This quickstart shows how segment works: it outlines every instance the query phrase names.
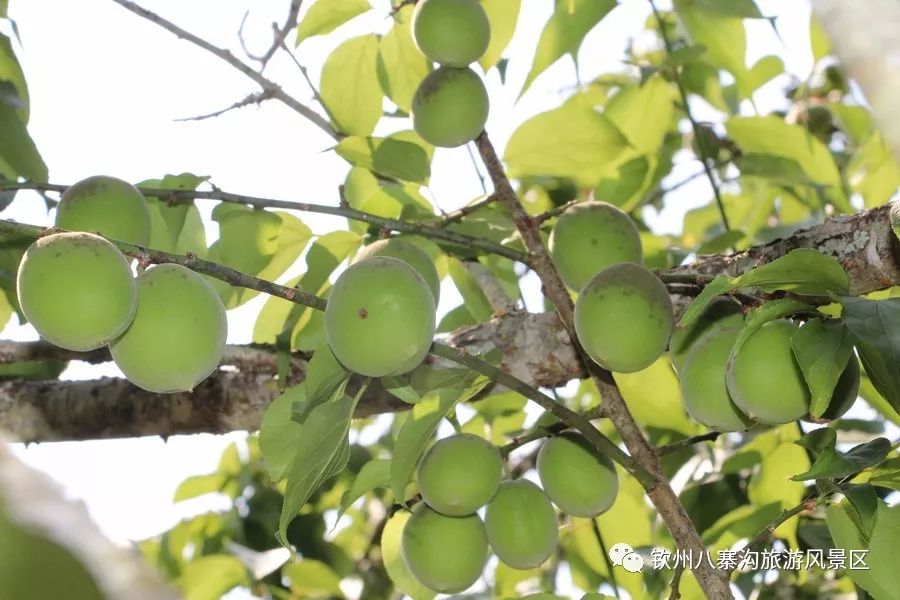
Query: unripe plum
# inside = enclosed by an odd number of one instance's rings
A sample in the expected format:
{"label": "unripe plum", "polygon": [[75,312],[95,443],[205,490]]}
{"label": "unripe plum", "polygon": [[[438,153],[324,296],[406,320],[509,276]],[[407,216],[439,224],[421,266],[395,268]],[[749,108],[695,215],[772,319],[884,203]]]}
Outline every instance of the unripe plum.
{"label": "unripe plum", "polygon": [[355,263],[363,259],[376,256],[389,256],[403,261],[413,268],[424,280],[429,287],[437,305],[440,294],[440,280],[434,263],[428,255],[413,243],[395,237],[376,241],[362,249],[357,255]]}
{"label": "unripe plum", "polygon": [[618,478],[613,464],[608,457],[600,453],[588,443],[582,435],[572,432],[565,432],[545,442],[538,455],[537,468],[542,486],[553,503],[562,511],[576,517],[593,517],[606,511],[614,504],[618,490]]}
{"label": "unripe plum", "polygon": [[733,355],[727,371],[727,387],[736,406],[750,418],[769,425],[783,424],[802,418],[809,410],[811,394],[793,352],[790,340],[799,327],[789,320],[776,320],[767,323],[754,332]]}
{"label": "unripe plum", "polygon": [[95,349],[107,344],[126,329],[134,318],[137,305],[137,289],[128,261],[116,247],[104,238],[89,233],[73,232],[49,235],[34,242],[25,253],[18,269],[17,282],[18,299],[23,313],[42,337],[53,344],[70,350],[83,351]]}
{"label": "unripe plum", "polygon": [[440,440],[428,450],[418,468],[418,483],[423,499],[433,509],[447,516],[462,516],[472,514],[490,501],[499,487],[502,471],[500,454],[496,447],[479,436],[468,434],[460,434]]}
{"label": "unripe plum", "polygon": [[620,263],[606,268],[595,276],[582,290],[576,302],[574,316],[577,336],[584,349],[591,358],[606,369],[619,372],[634,372],[648,367],[665,351],[671,334],[674,320],[672,304],[665,285],[649,270],[635,263]]}
{"label": "unripe plum", "polygon": [[137,278],[138,296],[137,312],[133,322],[123,335],[109,345],[113,360],[132,383],[151,392],[164,393],[191,390],[215,370],[224,355],[227,332],[225,309],[218,295],[203,278],[185,267],[173,264],[162,264],[147,270]]}
{"label": "unripe plum", "polygon": [[803,419],[817,423],[826,423],[840,418],[848,412],[858,398],[860,382],[860,370],[856,355],[851,353],[848,363],[837,382],[828,407],[818,419],[808,415]]}
{"label": "unripe plum", "polygon": [[408,372],[420,364],[429,351],[435,331],[435,300],[424,279],[406,263],[393,257],[377,256],[360,261],[352,265],[339,276],[329,296],[325,314],[325,331],[328,342],[336,358],[350,370],[366,376],[377,377]]}
{"label": "unripe plum", "polygon": [[579,291],[598,273],[610,265],[623,262],[642,263],[643,259],[641,241],[637,228],[629,216],[614,205],[605,202],[592,201],[575,204],[560,215],[551,233],[549,244],[551,255],[563,281],[573,290]]}
{"label": "unripe plum", "polygon": [[737,408],[731,398],[726,385],[726,371],[730,353],[740,330],[727,328],[710,331],[693,345],[683,362],[679,374],[682,396],[686,411],[695,420],[711,429],[722,432],[741,431],[752,425],[752,421]]}
{"label": "unripe plum", "polygon": [[484,524],[479,516],[452,517],[443,515],[421,503],[416,506],[403,531],[401,547],[404,560],[409,570],[418,581],[429,588],[442,593],[458,593],[468,588],[478,580],[486,563],[488,555],[488,545]]}
{"label": "unripe plum", "polygon": [[129,183],[113,177],[105,176],[94,176],[85,179],[67,188],[61,197],[56,213],[56,227],[75,231],[98,232],[107,237],[125,242],[144,246],[148,244],[150,237],[151,218],[147,202],[139,190]]}
{"label": "unripe plum", "polygon": [[499,559],[509,566],[518,569],[525,569],[537,567],[553,554],[558,544],[558,530],[555,512],[545,492],[531,481],[521,479],[502,483],[492,501],[488,504],[485,519],[488,540],[492,549]]}
{"label": "unripe plum", "polygon": [[441,67],[428,75],[420,84],[415,94],[412,105],[413,125],[416,132],[426,141],[435,146],[448,147],[455,147],[463,145],[475,139],[483,130],[488,117],[489,101],[487,91],[480,77],[473,70],[466,68],[460,69],[449,67]]}
{"label": "unripe plum", "polygon": [[490,24],[486,13],[478,0],[418,0],[414,10],[412,20],[413,37],[417,46],[427,58],[444,65],[461,68],[479,59],[485,53],[490,41]]}
{"label": "unripe plum", "polygon": [[669,354],[673,365],[677,371],[681,371],[683,361],[693,345],[710,332],[727,328],[740,328],[744,321],[740,303],[730,297],[720,296],[712,301],[696,320],[688,327],[679,327],[674,330],[669,345]]}

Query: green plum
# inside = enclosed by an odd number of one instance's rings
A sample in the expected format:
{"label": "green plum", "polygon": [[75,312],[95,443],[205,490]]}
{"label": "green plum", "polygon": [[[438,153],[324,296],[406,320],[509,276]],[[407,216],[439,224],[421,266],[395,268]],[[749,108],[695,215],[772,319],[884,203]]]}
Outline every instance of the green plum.
{"label": "green plum", "polygon": [[521,479],[502,483],[492,501],[488,504],[485,519],[488,540],[492,549],[499,559],[509,566],[518,569],[527,569],[537,567],[553,554],[558,544],[558,529],[555,512],[549,499],[543,490],[531,481]]}
{"label": "green plum", "polygon": [[64,229],[76,231],[97,232],[108,238],[143,246],[148,244],[150,237],[151,218],[149,208],[145,198],[137,188],[125,181],[110,176],[94,176],[85,179],[67,188],[61,197],[56,213],[56,226]]}
{"label": "green plum", "polygon": [[432,293],[437,305],[440,294],[440,280],[434,263],[428,255],[416,245],[401,238],[393,237],[373,242],[366,246],[357,254],[355,262],[375,256],[388,256],[404,261],[415,270],[424,279]]}
{"label": "green plum", "polygon": [[500,454],[496,447],[482,438],[472,434],[460,434],[439,440],[426,453],[419,466],[417,479],[423,499],[433,509],[447,516],[463,516],[472,514],[490,501],[499,487],[502,471]]}
{"label": "green plum", "polygon": [[443,65],[462,68],[479,59],[485,53],[490,41],[490,24],[486,13],[478,0],[419,0],[416,4],[412,19],[413,40],[426,57]]}
{"label": "green plum", "polygon": [[537,468],[541,483],[548,496],[559,509],[574,517],[593,517],[606,511],[614,504],[618,490],[618,478],[613,463],[605,456],[592,447],[583,436],[574,432],[565,432],[544,443],[538,455]]}
{"label": "green plum", "polygon": [[414,96],[412,107],[413,125],[416,132],[426,141],[434,146],[455,147],[463,145],[475,139],[483,130],[487,120],[489,111],[489,100],[487,91],[481,79],[475,72],[468,68],[460,69],[449,67],[441,67],[428,75],[420,84]]}

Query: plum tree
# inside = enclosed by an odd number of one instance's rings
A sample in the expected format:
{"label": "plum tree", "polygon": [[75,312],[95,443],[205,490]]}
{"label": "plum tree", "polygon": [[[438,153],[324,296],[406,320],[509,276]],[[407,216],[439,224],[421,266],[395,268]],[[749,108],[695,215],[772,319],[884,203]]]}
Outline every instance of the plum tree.
{"label": "plum tree", "polygon": [[740,348],[736,348],[727,371],[727,386],[732,398],[739,409],[751,418],[765,424],[773,425],[785,423],[802,418],[809,411],[810,393],[799,366],[794,356],[790,340],[799,327],[789,320],[777,320],[767,323],[750,335]]}
{"label": "plum tree", "polygon": [[591,201],[576,204],[565,211],[558,219],[551,233],[549,244],[551,255],[562,279],[572,290],[579,291],[598,273],[610,265],[625,262],[641,263],[643,259],[641,241],[637,228],[628,215],[613,205],[605,202]]}
{"label": "plum tree", "polygon": [[330,294],[325,313],[325,331],[328,342],[336,358],[349,369],[360,374],[373,377],[405,373],[416,367],[427,356],[435,331],[435,300],[426,283],[418,273],[405,262],[388,256],[377,256],[357,262],[341,274]]}
{"label": "plum tree", "polygon": [[472,514],[490,501],[499,487],[502,473],[502,465],[499,452],[495,446],[478,436],[471,434],[460,434],[443,439],[434,444],[424,456],[418,468],[418,483],[423,499],[433,509],[447,516],[462,516]]}
{"label": "plum tree", "polygon": [[433,261],[426,253],[413,243],[400,238],[393,237],[374,242],[366,246],[357,254],[356,261],[376,256],[388,256],[404,261],[420,275],[428,285],[437,305],[440,294],[440,280]]}
{"label": "plum tree", "polygon": [[583,436],[574,432],[565,432],[547,441],[540,450],[537,460],[537,468],[541,483],[547,495],[560,510],[576,517],[592,517],[607,511],[614,503],[618,490],[618,478],[613,463],[605,456],[592,447]]}
{"label": "plum tree", "polygon": [[419,0],[414,10],[412,20],[413,37],[417,46],[426,57],[440,64],[455,67],[465,67],[477,60],[485,53],[490,41],[490,25],[485,11],[477,0]]}
{"label": "plum tree", "polygon": [[489,98],[483,82],[475,72],[468,68],[460,69],[449,67],[441,67],[428,75],[421,83],[416,91],[412,105],[413,128],[424,140],[436,146],[453,147],[463,145],[476,138],[484,128],[489,113]]}
{"label": "plum tree", "polygon": [[644,267],[635,263],[620,263],[608,267],[596,275],[582,290],[575,304],[575,329],[580,342],[590,357],[604,368],[620,372],[634,372],[650,366],[665,350],[672,330],[674,320],[672,304],[665,286],[654,274]]}
{"label": "plum tree", "polygon": [[526,569],[536,567],[542,563],[555,551],[558,541],[558,531],[555,512],[545,492],[531,481],[522,479],[503,482],[493,499],[488,505],[485,517],[485,525],[490,546],[499,559],[509,566],[518,569]]}
{"label": "plum tree", "polygon": [[455,593],[465,590],[478,580],[486,563],[488,555],[488,543],[483,522],[477,515],[458,517],[445,516],[420,503],[414,509],[404,528],[401,543],[402,556],[409,570],[418,581],[430,589],[444,593]]}
{"label": "plum tree", "polygon": [[22,312],[42,337],[53,344],[70,350],[83,351],[95,349],[107,344],[126,329],[134,318],[137,305],[137,289],[128,261],[116,247],[103,238],[89,233],[74,232],[49,235],[34,242],[23,255],[17,274],[17,293]]}
{"label": "plum tree", "polygon": [[753,422],[736,407],[728,391],[726,383],[726,371],[730,353],[740,330],[736,328],[713,328],[692,346],[682,364],[679,374],[682,396],[686,411],[695,420],[713,430],[724,432],[746,430]]}
{"label": "plum tree", "polygon": [[66,189],[62,195],[56,212],[56,225],[61,228],[75,231],[98,232],[107,237],[133,244],[145,245],[149,242],[151,217],[147,203],[140,191],[128,182],[110,176],[92,176],[80,181]]}
{"label": "plum tree", "polygon": [[227,332],[225,309],[219,297],[201,276],[182,266],[173,264],[162,264],[147,270],[137,278],[138,307],[134,320],[124,333],[109,345],[113,360],[132,383],[151,392],[164,393],[191,390],[215,370],[224,354]]}
{"label": "plum tree", "polygon": [[852,352],[848,363],[837,382],[828,406],[821,416],[817,418],[808,415],[803,419],[817,423],[826,423],[840,418],[848,412],[858,398],[860,383],[860,370],[858,360]]}
{"label": "plum tree", "polygon": [[688,327],[679,327],[674,330],[669,345],[669,355],[676,370],[680,372],[683,361],[693,345],[710,332],[726,328],[740,328],[744,321],[740,303],[730,297],[720,296],[711,302],[695,322]]}

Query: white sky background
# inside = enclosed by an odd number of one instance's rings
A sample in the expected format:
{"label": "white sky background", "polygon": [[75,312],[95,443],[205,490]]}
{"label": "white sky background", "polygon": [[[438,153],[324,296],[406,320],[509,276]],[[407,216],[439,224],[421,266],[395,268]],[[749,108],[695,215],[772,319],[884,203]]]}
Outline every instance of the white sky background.
{"label": "white sky background", "polygon": [[[18,24],[24,45],[18,50],[30,88],[32,103],[30,131],[49,166],[52,183],[71,183],[93,174],[108,174],[134,181],[187,171],[210,176],[217,186],[233,192],[337,205],[337,186],[342,183],[349,166],[331,151],[332,139],[275,100],[198,123],[173,120],[218,110],[258,89],[251,81],[221,61],[107,0],[11,0],[10,15]],[[70,443],[48,443],[16,448],[19,455],[62,483],[70,496],[84,500],[104,532],[116,541],[136,540],[159,533],[202,507],[195,503],[172,504],[174,489],[187,476],[214,470],[223,446],[244,434],[221,436],[204,435]],[[487,128],[496,146],[502,148],[512,131],[530,115],[557,106],[575,80],[571,62],[565,58],[541,76],[518,104],[514,103],[529,67],[538,35],[552,9],[551,0],[525,0],[516,35],[505,56],[511,57],[506,88],[501,86],[496,70],[486,77],[492,104]],[[247,6],[253,9],[244,34],[252,50],[263,51],[271,40],[270,22],[283,20],[288,0],[261,2],[227,0],[143,0],[141,4],[206,39],[241,56],[236,34]],[[749,22],[749,64],[764,54],[777,53],[784,58],[788,71],[804,79],[812,66],[808,37],[808,2],[757,1],[765,15],[777,15],[783,46],[766,21]],[[580,54],[582,78],[620,69],[628,35],[641,31],[650,8],[645,0],[625,0],[586,39]],[[465,204],[482,192],[466,149],[438,149],[433,166],[431,192],[439,207],[448,210]],[[330,50],[349,36],[388,29],[388,0],[373,0],[376,10],[329,35],[305,41],[296,54],[318,83],[320,66]],[[657,231],[678,232],[685,210],[708,202],[711,194],[703,178],[674,193],[662,215],[645,215]],[[265,73],[304,101],[311,97],[297,70],[285,55],[277,55]],[[254,319],[265,298],[261,297],[229,313],[229,343],[250,342]],[[1,217],[42,224],[51,221],[37,196],[22,192]],[[757,104],[763,113],[783,104],[782,78],[756,93]],[[77,364],[66,370],[71,379],[117,374],[115,367]],[[317,234],[344,227],[342,220],[302,213],[301,217]],[[37,339],[32,329],[11,325],[1,333],[4,338]],[[444,312],[460,302],[455,289],[443,286],[440,311]],[[677,164],[669,183],[700,170],[696,161]],[[530,304],[539,306],[539,286],[532,280],[525,290]],[[384,131],[411,127],[406,120],[383,124]],[[213,202],[197,202],[208,218]],[[217,232],[207,218],[210,242]]]}

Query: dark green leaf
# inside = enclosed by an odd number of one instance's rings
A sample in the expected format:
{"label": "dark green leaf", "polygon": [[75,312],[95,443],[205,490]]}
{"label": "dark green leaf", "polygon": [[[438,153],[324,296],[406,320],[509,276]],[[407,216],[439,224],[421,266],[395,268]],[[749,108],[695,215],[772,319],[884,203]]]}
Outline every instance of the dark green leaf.
{"label": "dark green leaf", "polygon": [[391,394],[404,402],[411,404],[416,404],[421,400],[421,396],[410,383],[410,377],[407,373],[402,375],[381,377],[380,381],[383,388]]}
{"label": "dark green leaf", "polygon": [[295,403],[302,404],[306,402],[306,385],[300,384],[288,388],[270,404],[263,415],[260,426],[259,445],[263,458],[264,464],[271,480],[277,482],[283,479],[295,455],[294,447],[301,434],[302,424],[292,419],[292,410]]}
{"label": "dark green leaf", "polygon": [[730,279],[724,276],[718,276],[708,283],[701,292],[690,304],[682,316],[678,324],[678,328],[686,328],[691,326],[704,312],[711,302],[721,295],[732,289]]}
{"label": "dark green leaf", "polygon": [[837,382],[847,365],[852,353],[852,344],[849,332],[841,322],[823,322],[819,320],[811,320],[798,330],[791,339],[793,351],[811,393],[810,413],[815,417],[819,417],[827,410]]}
{"label": "dark green leaf", "polygon": [[893,458],[889,458],[873,468],[868,474],[868,483],[878,486],[900,491],[900,456]]}
{"label": "dark green leaf", "polygon": [[294,413],[302,421],[313,408],[329,400],[339,388],[344,388],[351,374],[335,357],[329,345],[325,343],[316,350],[308,364],[306,378],[304,382],[307,394],[307,401],[302,404],[303,410],[298,413],[295,409]]}
{"label": "dark green leaf", "polygon": [[874,301],[849,296],[841,297],[843,321],[852,334],[862,363],[873,385],[896,411],[900,411],[900,298],[888,298]]}
{"label": "dark green leaf", "polygon": [[849,278],[838,261],[811,248],[799,248],[778,259],[755,268],[731,281],[735,288],[746,287],[758,287],[769,292],[779,290],[789,291],[800,294],[815,295],[825,295],[829,293],[845,293],[849,288]]}
{"label": "dark green leaf", "polygon": [[793,476],[791,480],[800,481],[815,479],[836,478],[846,477],[873,465],[884,459],[891,447],[890,441],[885,438],[879,438],[857,446],[845,453],[835,450],[836,434],[832,428],[824,428],[811,432],[796,442],[818,454],[814,463],[806,472]]}

